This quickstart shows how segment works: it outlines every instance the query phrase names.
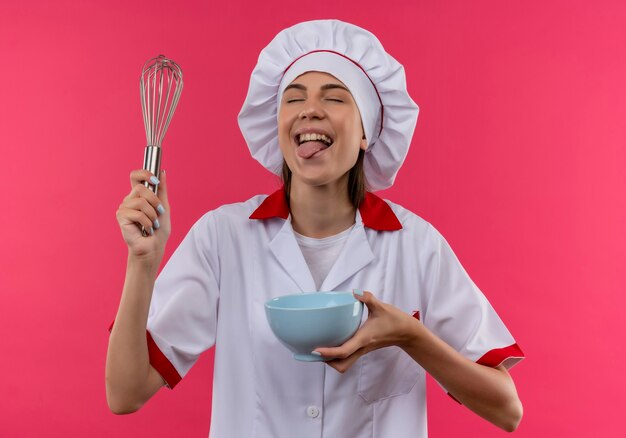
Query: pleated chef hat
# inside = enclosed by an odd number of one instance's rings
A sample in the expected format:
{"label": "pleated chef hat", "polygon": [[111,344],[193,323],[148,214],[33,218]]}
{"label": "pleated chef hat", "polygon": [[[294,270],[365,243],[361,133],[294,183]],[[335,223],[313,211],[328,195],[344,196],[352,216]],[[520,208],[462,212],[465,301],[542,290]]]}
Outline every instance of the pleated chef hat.
{"label": "pleated chef hat", "polygon": [[278,143],[278,130],[277,117],[283,89],[304,72],[315,71],[329,73],[345,84],[350,90],[359,109],[368,144],[364,164],[364,171],[371,190],[380,190],[390,187],[407,154],[415,127],[419,109],[407,92],[405,75],[403,66],[387,53],[377,38],[371,33],[354,25],[336,20],[317,20],[297,24],[280,32],[261,52],[256,66],[252,73],[248,93],[238,117],[239,125],[253,157],[269,170],[277,174],[281,173],[283,159]]}

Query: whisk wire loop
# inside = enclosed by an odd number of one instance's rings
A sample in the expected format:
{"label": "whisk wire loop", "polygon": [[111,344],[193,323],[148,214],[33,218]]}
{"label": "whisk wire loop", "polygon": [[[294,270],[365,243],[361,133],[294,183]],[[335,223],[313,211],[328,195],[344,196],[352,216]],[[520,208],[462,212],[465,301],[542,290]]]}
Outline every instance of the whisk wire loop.
{"label": "whisk wire loop", "polygon": [[177,105],[183,88],[183,77],[181,68],[173,61],[160,54],[159,56],[150,60],[144,65],[140,82],[141,102],[147,141],[148,145],[160,147]]}

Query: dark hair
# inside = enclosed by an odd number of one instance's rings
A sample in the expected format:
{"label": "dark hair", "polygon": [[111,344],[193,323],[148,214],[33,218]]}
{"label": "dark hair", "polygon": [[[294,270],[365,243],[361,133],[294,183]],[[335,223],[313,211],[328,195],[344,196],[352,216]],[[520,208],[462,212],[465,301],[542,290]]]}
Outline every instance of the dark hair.
{"label": "dark hair", "polygon": [[[348,177],[348,195],[354,207],[358,209],[360,205],[363,201],[368,187],[364,171],[364,160],[365,150],[360,149],[357,160],[354,166],[350,169]],[[291,179],[292,173],[284,159],[283,158],[282,171],[282,180],[284,184],[287,201],[289,204]]]}

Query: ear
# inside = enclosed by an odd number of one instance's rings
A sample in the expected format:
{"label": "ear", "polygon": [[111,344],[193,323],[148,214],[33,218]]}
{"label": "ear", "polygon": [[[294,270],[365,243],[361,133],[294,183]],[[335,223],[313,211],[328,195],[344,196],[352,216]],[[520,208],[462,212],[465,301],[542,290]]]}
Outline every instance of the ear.
{"label": "ear", "polygon": [[365,135],[363,135],[360,144],[360,149],[365,150],[367,150],[368,146],[368,143],[365,137]]}

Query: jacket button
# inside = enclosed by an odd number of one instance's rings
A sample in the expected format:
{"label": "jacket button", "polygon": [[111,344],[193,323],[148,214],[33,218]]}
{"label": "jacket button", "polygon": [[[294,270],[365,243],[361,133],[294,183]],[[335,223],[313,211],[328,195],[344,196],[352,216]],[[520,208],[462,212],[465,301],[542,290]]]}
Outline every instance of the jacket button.
{"label": "jacket button", "polygon": [[314,418],[318,417],[320,412],[318,407],[314,406],[309,406],[307,409],[307,413],[308,417],[313,418]]}

